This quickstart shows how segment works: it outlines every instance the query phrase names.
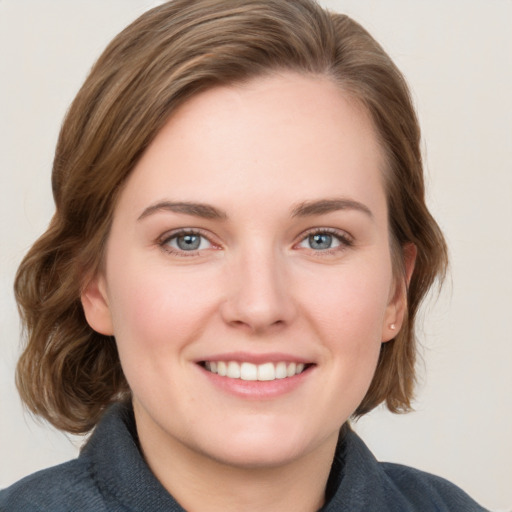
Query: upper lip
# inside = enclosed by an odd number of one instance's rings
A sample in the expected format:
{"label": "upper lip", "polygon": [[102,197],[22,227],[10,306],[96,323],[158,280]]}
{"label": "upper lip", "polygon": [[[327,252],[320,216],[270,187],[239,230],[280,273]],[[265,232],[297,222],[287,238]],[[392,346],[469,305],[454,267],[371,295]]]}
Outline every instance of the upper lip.
{"label": "upper lip", "polygon": [[275,352],[267,353],[228,352],[230,353],[222,353],[209,355],[201,358],[196,361],[198,363],[209,361],[235,361],[240,363],[245,362],[256,364],[262,364],[270,362],[274,363],[283,362],[291,362],[307,364],[313,363],[312,360],[304,357],[287,353],[279,353]]}

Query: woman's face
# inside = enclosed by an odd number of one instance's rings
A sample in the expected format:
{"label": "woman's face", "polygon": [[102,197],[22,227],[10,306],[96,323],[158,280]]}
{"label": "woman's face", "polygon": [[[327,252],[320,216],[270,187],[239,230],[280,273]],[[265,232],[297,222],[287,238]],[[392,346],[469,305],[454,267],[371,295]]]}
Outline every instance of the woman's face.
{"label": "woman's face", "polygon": [[403,300],[393,278],[383,177],[384,158],[368,115],[328,79],[288,73],[254,80],[244,85],[214,88],[191,99],[176,112],[154,140],[130,176],[116,207],[103,270],[89,285],[82,298],[88,321],[98,332],[115,335],[124,372],[132,391],[137,424],[143,446],[169,447],[238,467],[277,466],[335,444],[339,429],[363,399],[375,371],[380,345],[397,334],[391,324],[401,325]]}

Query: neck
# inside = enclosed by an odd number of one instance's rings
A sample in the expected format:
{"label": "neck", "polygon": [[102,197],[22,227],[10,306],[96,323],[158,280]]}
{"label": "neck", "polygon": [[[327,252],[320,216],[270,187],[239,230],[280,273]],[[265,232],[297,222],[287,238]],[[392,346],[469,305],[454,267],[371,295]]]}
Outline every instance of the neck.
{"label": "neck", "polygon": [[146,461],[158,480],[185,510],[207,512],[278,512],[314,512],[321,508],[325,500],[325,490],[337,441],[337,436],[326,440],[322,445],[292,461],[267,467],[247,467],[227,464],[192,450],[178,441],[174,442],[161,438],[153,432],[146,432],[143,425],[138,425],[139,438]]}
{"label": "neck", "polygon": [[292,512],[314,512],[321,508],[325,500],[325,491],[330,465],[308,464],[309,471],[305,471],[296,464],[290,464],[279,467],[262,469],[234,468],[214,462],[209,465],[199,462],[199,469],[192,459],[187,459],[191,466],[186,474],[176,470],[171,473],[159,472],[165,487],[186,510],[206,512],[234,511],[241,512]]}

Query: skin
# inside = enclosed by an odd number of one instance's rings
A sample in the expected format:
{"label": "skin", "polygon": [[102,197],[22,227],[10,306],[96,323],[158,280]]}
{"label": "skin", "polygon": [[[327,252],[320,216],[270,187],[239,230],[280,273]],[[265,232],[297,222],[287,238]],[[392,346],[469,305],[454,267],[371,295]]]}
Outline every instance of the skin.
{"label": "skin", "polygon": [[[187,510],[316,511],[321,505],[339,430],[365,396],[374,373],[381,344],[391,339],[400,330],[405,304],[403,283],[393,277],[383,176],[385,164],[369,115],[327,78],[286,73],[259,78],[242,85],[214,88],[189,100],[172,117],[147,150],[126,183],[116,207],[102,271],[90,281],[82,297],[87,320],[96,331],[116,337],[122,366],[131,388],[138,432],[145,458],[159,480]],[[200,362],[226,358],[259,362],[287,359],[309,363],[304,374],[281,381],[245,383],[209,373]],[[197,250],[183,250],[183,231],[192,230],[200,244]],[[314,245],[313,233],[331,247]]]}

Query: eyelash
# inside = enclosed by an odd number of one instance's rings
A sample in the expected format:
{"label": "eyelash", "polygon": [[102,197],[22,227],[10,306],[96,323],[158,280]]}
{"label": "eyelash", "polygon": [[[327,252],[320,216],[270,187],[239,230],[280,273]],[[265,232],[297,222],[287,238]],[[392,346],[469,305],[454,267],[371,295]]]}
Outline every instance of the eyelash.
{"label": "eyelash", "polygon": [[219,246],[210,240],[210,236],[198,229],[191,228],[189,229],[182,229],[165,234],[157,240],[158,245],[167,253],[180,257],[191,257],[200,255],[204,249],[193,250],[187,251],[173,248],[169,244],[171,241],[187,235],[196,236],[206,239],[213,249],[217,249]]}
{"label": "eyelash", "polygon": [[[157,240],[158,245],[167,253],[181,257],[192,257],[200,255],[205,249],[199,249],[187,251],[173,248],[169,245],[171,241],[187,235],[198,236],[208,241],[211,246],[207,249],[218,249],[219,245],[211,241],[210,236],[199,229],[189,228],[191,229],[182,229],[165,234]],[[301,234],[298,242],[293,245],[295,247],[304,242],[311,236],[327,234],[336,239],[340,245],[336,247],[320,250],[316,250],[309,248],[316,256],[328,256],[337,254],[353,246],[354,242],[353,238],[345,232],[331,228],[316,228]]]}
{"label": "eyelash", "polygon": [[326,257],[334,255],[344,251],[348,248],[353,247],[354,241],[350,235],[344,231],[332,228],[315,228],[302,234],[301,234],[299,242],[295,246],[306,241],[309,237],[322,234],[326,234],[331,236],[339,242],[339,246],[322,250],[316,250],[309,248],[316,256],[322,257]]}

